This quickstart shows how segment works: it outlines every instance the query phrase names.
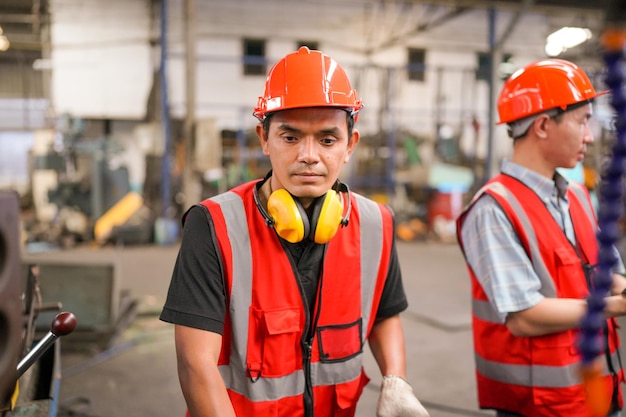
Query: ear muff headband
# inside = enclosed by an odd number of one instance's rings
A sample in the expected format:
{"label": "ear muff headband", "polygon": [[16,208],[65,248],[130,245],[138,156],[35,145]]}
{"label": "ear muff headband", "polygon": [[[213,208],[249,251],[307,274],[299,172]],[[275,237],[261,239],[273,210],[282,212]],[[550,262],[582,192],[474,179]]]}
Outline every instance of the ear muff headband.
{"label": "ear muff headband", "polygon": [[[280,237],[292,243],[296,243],[308,237],[317,243],[323,244],[329,241],[336,233],[340,226],[344,227],[348,225],[351,208],[350,192],[346,184],[337,181],[334,187],[323,196],[314,201],[310,219],[300,202],[296,199],[285,189],[274,191],[268,199],[267,210],[263,207],[258,195],[258,191],[271,176],[271,170],[266,177],[255,185],[253,192],[255,202],[264,219],[267,226],[274,227]],[[346,215],[342,217],[344,204],[347,199]]]}
{"label": "ear muff headband", "polygon": [[292,243],[300,242],[310,234],[310,229],[308,217],[302,205],[294,199],[288,191],[284,189],[280,189],[275,191],[269,196],[267,206],[269,215],[273,220],[273,226],[280,237]]}

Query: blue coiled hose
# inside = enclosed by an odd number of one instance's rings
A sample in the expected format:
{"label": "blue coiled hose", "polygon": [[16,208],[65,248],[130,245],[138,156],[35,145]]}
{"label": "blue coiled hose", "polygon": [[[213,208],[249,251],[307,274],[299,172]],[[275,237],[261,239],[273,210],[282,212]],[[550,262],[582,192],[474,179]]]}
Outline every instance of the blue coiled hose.
{"label": "blue coiled hose", "polygon": [[[612,283],[612,271],[618,260],[613,249],[617,244],[621,234],[619,222],[623,211],[622,180],[626,158],[626,91],[625,87],[626,71],[626,30],[618,26],[624,22],[615,25],[608,21],[603,35],[604,61],[606,68],[605,82],[611,93],[610,103],[615,112],[615,140],[612,147],[611,159],[603,173],[600,185],[600,205],[598,213],[598,221],[599,229],[597,235],[599,249],[597,270],[593,278],[593,285],[588,301],[588,310],[581,323],[581,336],[579,342],[579,348],[582,356],[581,373],[587,394],[587,402],[592,416],[605,417],[611,404],[611,399],[602,380],[602,368],[600,355],[606,347],[602,334],[605,318],[603,311],[606,305],[605,297],[610,291]],[[609,11],[608,16],[612,16]]]}

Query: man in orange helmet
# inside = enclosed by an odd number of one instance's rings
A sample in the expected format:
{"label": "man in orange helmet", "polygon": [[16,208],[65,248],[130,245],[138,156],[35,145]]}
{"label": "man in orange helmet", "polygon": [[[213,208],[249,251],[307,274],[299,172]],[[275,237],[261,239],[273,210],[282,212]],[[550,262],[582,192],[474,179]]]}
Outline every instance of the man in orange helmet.
{"label": "man in orange helmet", "polygon": [[348,162],[359,141],[359,132],[353,127],[362,103],[343,70],[332,58],[304,47],[280,60],[268,73],[264,92],[253,112],[260,122],[256,129],[264,154],[269,157],[272,169],[264,179],[249,182],[199,203],[185,214],[183,238],[161,319],[175,324],[175,339],[180,383],[191,417],[313,417],[354,416],[359,396],[369,380],[362,367],[363,345],[367,339],[383,377],[377,412],[378,417],[418,417],[429,416],[406,381],[404,336],[399,314],[407,307],[395,245],[392,213],[388,208],[350,191],[338,178],[343,165]]}
{"label": "man in orange helmet", "polygon": [[[514,73],[505,83],[498,100],[500,123],[506,123],[513,142],[512,158],[502,164],[501,172],[480,189],[458,219],[457,234],[472,281],[472,313],[478,399],[481,408],[497,409],[497,417],[514,416],[538,417],[549,416],[586,417],[591,415],[585,390],[579,371],[581,357],[577,346],[579,325],[587,310],[586,297],[590,294],[591,272],[598,259],[597,224],[589,195],[584,185],[565,181],[556,168],[571,168],[584,158],[587,147],[594,139],[588,123],[592,115],[592,103],[598,95],[585,72],[569,61],[548,58],[532,63]],[[624,378],[618,351],[619,343],[614,317],[626,314],[626,298],[620,295],[626,287],[623,264],[619,261],[613,271],[612,295],[606,296],[605,353],[601,359],[603,368],[600,393],[606,397],[607,416],[619,416],[622,405],[621,383]]]}

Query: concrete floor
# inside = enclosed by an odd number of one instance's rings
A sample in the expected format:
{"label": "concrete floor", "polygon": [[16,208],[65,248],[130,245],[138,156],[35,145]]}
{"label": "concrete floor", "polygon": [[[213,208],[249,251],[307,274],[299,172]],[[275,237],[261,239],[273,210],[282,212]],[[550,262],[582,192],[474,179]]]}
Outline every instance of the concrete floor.
{"label": "concrete floor", "polygon": [[[164,300],[178,247],[149,247],[114,247],[101,249],[85,248],[63,251],[26,254],[25,261],[42,264],[61,262],[89,264],[110,263],[115,265],[117,290],[129,292],[139,303],[137,316],[105,346],[87,341],[78,331],[62,339],[62,376],[59,403],[61,416],[109,417],[184,416],[185,406],[177,380],[172,326],[159,321],[157,317]],[[461,254],[456,244],[417,242],[413,243],[397,242],[405,286],[409,301],[409,308],[403,315],[407,343],[408,378],[418,396],[433,417],[476,416],[490,416],[494,413],[478,410],[475,395],[470,323],[469,282]],[[365,367],[371,380],[358,405],[357,417],[374,417],[381,376],[368,350]],[[68,297],[63,306],[72,305],[72,297]]]}

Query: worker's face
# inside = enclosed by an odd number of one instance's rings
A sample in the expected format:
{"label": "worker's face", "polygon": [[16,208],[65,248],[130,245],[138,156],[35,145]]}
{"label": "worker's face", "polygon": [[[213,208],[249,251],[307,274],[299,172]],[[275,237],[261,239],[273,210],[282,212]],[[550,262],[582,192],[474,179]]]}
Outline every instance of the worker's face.
{"label": "worker's face", "polygon": [[305,108],[280,111],[271,117],[269,132],[264,132],[261,123],[256,128],[265,155],[269,156],[272,168],[271,189],[275,190],[283,188],[300,199],[305,207],[315,198],[321,196],[329,190],[338,178],[343,165],[347,163],[359,140],[359,132],[354,128],[350,139],[348,135],[347,117],[345,110],[329,108]]}
{"label": "worker's face", "polygon": [[593,142],[594,138],[589,125],[589,121],[592,115],[592,106],[590,104],[562,113],[560,122],[552,119],[547,122],[546,128],[549,129],[549,141],[550,157],[555,167],[572,168],[576,166],[578,162],[583,160],[587,149],[587,145]]}

